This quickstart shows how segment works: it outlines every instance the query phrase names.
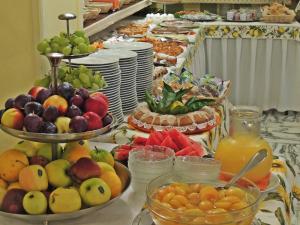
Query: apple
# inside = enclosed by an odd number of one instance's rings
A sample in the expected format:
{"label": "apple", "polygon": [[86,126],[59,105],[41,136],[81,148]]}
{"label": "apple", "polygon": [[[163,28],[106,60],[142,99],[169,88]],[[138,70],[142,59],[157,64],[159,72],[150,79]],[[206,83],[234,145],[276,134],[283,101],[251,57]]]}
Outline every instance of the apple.
{"label": "apple", "polygon": [[56,107],[61,115],[63,115],[67,112],[68,106],[67,100],[64,98],[58,95],[52,95],[44,101],[43,105],[44,109],[46,109],[50,106],[52,106]]}
{"label": "apple", "polygon": [[69,161],[63,159],[59,159],[49,163],[45,168],[47,173],[49,182],[52,186],[57,187],[64,187],[68,186],[72,184],[72,182],[71,178],[67,175],[68,169],[69,169],[71,165]]}
{"label": "apple", "polygon": [[93,206],[102,204],[110,200],[111,194],[110,188],[109,187],[102,179],[98,178],[91,178],[87,180],[86,180],[81,184],[79,189],[80,195],[84,203],[89,206]]}
{"label": "apple", "polygon": [[70,125],[71,119],[67,117],[64,117],[60,116],[62,117],[58,117],[55,122],[55,124],[57,128],[58,133],[65,133],[69,132],[70,128]]}
{"label": "apple", "polygon": [[85,180],[94,177],[99,177],[101,172],[100,168],[96,162],[89,158],[80,158],[79,160],[72,165],[69,171],[69,173],[71,177],[75,182],[80,183]]}
{"label": "apple", "polygon": [[97,114],[93,112],[88,112],[84,114],[83,117],[85,117],[88,123],[88,130],[94,130],[99,129],[103,127],[103,125],[101,117]]}
{"label": "apple", "polygon": [[3,114],[1,118],[1,123],[3,126],[15,129],[22,130],[23,127],[24,117],[23,113],[18,109],[16,108],[11,108],[7,110],[6,110]]}
{"label": "apple", "polygon": [[8,191],[7,192],[3,199],[2,206],[2,210],[5,212],[9,213],[20,214],[24,213],[23,202],[23,197],[24,197],[26,193],[27,192],[21,189],[12,189]]}
{"label": "apple", "polygon": [[29,191],[24,197],[22,202],[23,206],[23,207],[28,214],[35,215],[42,214],[46,213],[47,209],[47,199],[45,195],[42,192],[38,191]]}
{"label": "apple", "polygon": [[8,187],[8,183],[3,179],[0,178],[0,188],[2,188],[6,189]]}
{"label": "apple", "polygon": [[120,195],[122,191],[122,182],[120,178],[115,172],[109,171],[101,174],[100,178],[110,187],[111,194],[111,198],[114,198]]}
{"label": "apple", "polygon": [[109,164],[113,167],[114,167],[114,159],[111,153],[103,149],[98,149],[96,146],[95,149],[92,150],[90,154],[93,160],[97,161],[98,162],[105,162]]}
{"label": "apple", "polygon": [[52,212],[55,213],[67,213],[77,211],[81,208],[81,200],[80,196],[78,192],[75,188],[71,187],[72,188],[66,188],[60,187],[56,189],[50,194],[49,201],[49,206]]}
{"label": "apple", "polygon": [[42,166],[38,165],[31,165],[22,169],[19,174],[19,181],[21,188],[27,191],[38,191],[47,190],[48,186],[48,179],[47,174],[45,170]]}
{"label": "apple", "polygon": [[7,190],[4,188],[0,187],[0,210],[2,207],[2,205],[5,194],[6,196]]}
{"label": "apple", "polygon": [[107,104],[109,104],[109,99],[108,98],[104,93],[100,92],[95,92],[90,95],[91,97],[102,98],[106,101]]}
{"label": "apple", "polygon": [[24,140],[22,140],[18,142],[14,147],[14,149],[18,150],[26,154],[27,157],[31,157],[36,155],[37,151],[36,147],[35,142]]}
{"label": "apple", "polygon": [[22,188],[19,183],[20,182],[13,182],[12,184],[11,182],[7,188],[7,190],[16,189],[22,189]]}
{"label": "apple", "polygon": [[97,94],[93,93],[95,94],[90,95],[90,97],[86,100],[84,104],[85,112],[93,112],[97,114],[102,118],[106,115],[108,111],[108,107],[109,105],[107,101],[101,96]]}
{"label": "apple", "polygon": [[84,140],[82,140],[80,141],[72,142],[68,143],[65,145],[65,149],[63,153],[62,158],[67,160],[71,163],[75,163],[78,159],[83,158],[91,158],[90,153],[90,147],[88,141]]}
{"label": "apple", "polygon": [[32,87],[29,91],[28,94],[30,95],[35,99],[36,99],[38,94],[41,90],[46,89],[46,88],[39,86],[34,86],[36,87]]}
{"label": "apple", "polygon": [[[37,143],[36,146],[37,150],[37,154],[35,155],[40,156],[47,158],[50,161],[54,160],[52,158],[52,145],[49,143]],[[60,158],[63,150],[61,145],[58,144],[57,151],[57,158]]]}

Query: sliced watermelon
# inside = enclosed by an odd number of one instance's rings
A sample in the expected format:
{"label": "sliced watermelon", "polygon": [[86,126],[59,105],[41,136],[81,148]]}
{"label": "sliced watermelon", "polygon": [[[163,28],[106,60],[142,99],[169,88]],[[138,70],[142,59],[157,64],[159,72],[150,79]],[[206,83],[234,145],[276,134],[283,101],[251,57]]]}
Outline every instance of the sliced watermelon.
{"label": "sliced watermelon", "polygon": [[119,148],[119,149],[115,151],[114,156],[115,159],[119,161],[126,160],[128,159],[129,154],[130,150],[124,149]]}
{"label": "sliced watermelon", "polygon": [[148,138],[141,137],[137,137],[133,140],[132,144],[137,145],[144,145],[142,146],[146,145],[146,143],[148,139]]}
{"label": "sliced watermelon", "polygon": [[175,155],[176,156],[185,156],[189,154],[191,152],[195,150],[190,146],[188,146],[184,148],[183,149],[176,152]]}
{"label": "sliced watermelon", "polygon": [[162,142],[161,138],[163,137],[159,134],[156,133],[158,132],[153,131],[155,132],[151,132],[146,143],[146,145],[161,145]]}
{"label": "sliced watermelon", "polygon": [[161,146],[168,147],[174,150],[175,152],[179,150],[176,144],[175,144],[170,136],[167,136],[160,145]]}
{"label": "sliced watermelon", "polygon": [[201,153],[195,150],[190,152],[189,151],[188,156],[202,156]]}
{"label": "sliced watermelon", "polygon": [[118,149],[122,149],[131,150],[132,148],[132,146],[130,145],[121,145],[121,147],[120,145]]}
{"label": "sliced watermelon", "polygon": [[185,135],[181,133],[176,129],[172,129],[168,131],[169,136],[171,137],[174,142],[178,147],[180,149],[182,149],[188,146],[190,146],[190,139]]}
{"label": "sliced watermelon", "polygon": [[205,154],[205,150],[204,152],[202,145],[200,143],[194,142],[191,144],[191,147],[196,151],[196,153],[197,151],[199,156],[203,156]]}

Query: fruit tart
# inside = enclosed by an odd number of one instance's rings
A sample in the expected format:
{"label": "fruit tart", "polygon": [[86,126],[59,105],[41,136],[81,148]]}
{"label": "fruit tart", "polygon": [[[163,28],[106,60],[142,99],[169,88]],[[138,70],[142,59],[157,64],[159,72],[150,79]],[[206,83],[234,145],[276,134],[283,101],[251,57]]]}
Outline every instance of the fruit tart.
{"label": "fruit tart", "polygon": [[156,97],[147,92],[146,93],[146,103],[140,104],[134,112],[128,117],[128,123],[136,129],[146,132],[150,132],[153,130],[161,131],[161,130],[174,128],[183,133],[188,134],[194,134],[206,131],[216,126],[218,118],[217,117],[214,108],[209,106],[215,102],[212,100],[198,99],[194,96],[186,101],[181,98],[191,89],[181,89],[175,92],[168,84],[165,83],[162,92],[162,96]]}

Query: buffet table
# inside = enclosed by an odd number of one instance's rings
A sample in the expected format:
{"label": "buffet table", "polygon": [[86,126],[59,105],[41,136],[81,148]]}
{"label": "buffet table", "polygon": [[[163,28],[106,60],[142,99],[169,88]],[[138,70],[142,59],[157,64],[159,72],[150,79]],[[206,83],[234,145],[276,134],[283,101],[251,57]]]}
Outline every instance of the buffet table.
{"label": "buffet table", "polygon": [[260,22],[246,23],[223,22],[222,21],[201,23],[203,30],[199,35],[205,35],[204,45],[199,45],[192,58],[192,62],[188,67],[196,74],[209,73],[231,80],[233,84],[232,93],[230,99],[234,104],[255,105],[259,106],[264,110],[275,108],[280,111],[292,110],[299,111],[300,107],[297,96],[300,94],[300,75],[299,77],[300,65],[298,62],[300,59],[300,24],[296,22],[292,24],[269,24]]}

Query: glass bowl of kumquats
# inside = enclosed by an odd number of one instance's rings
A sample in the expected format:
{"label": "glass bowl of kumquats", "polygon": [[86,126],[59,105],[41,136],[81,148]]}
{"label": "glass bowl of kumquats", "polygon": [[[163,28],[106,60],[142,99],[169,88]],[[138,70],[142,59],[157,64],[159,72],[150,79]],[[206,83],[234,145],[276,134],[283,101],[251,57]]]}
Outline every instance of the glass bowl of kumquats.
{"label": "glass bowl of kumquats", "polygon": [[[198,179],[196,182],[179,177],[174,174],[167,174],[154,179],[147,185],[147,205],[152,218],[156,225],[251,225],[258,210],[259,203],[262,198],[262,195],[258,187],[253,183],[245,178],[241,178],[235,185],[227,189],[221,188],[227,182],[220,178],[214,182],[210,181],[206,182],[203,180],[200,184]],[[226,181],[230,174],[226,174]]]}

